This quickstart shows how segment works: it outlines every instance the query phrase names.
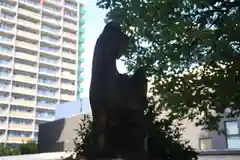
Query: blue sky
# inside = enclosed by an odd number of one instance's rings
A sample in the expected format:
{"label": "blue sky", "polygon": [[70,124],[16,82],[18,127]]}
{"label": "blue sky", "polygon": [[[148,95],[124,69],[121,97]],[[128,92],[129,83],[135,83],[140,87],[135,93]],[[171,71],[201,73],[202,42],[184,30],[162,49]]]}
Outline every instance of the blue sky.
{"label": "blue sky", "polygon": [[[96,4],[96,0],[84,0],[83,2],[85,5],[86,13],[84,17],[86,21],[85,26],[84,24],[85,30],[86,30],[84,35],[85,39],[86,39],[84,44],[85,50],[86,51],[82,54],[85,60],[82,66],[84,67],[84,71],[83,76],[84,76],[84,80],[82,84],[84,91],[82,94],[82,97],[88,97],[89,92],[89,88],[91,75],[91,71],[92,59],[95,43],[99,35],[102,31],[105,24],[104,23],[104,19],[106,12],[107,11],[98,8],[95,4]],[[126,72],[126,68],[124,67],[123,63],[118,61],[117,63],[118,71],[122,73]]]}

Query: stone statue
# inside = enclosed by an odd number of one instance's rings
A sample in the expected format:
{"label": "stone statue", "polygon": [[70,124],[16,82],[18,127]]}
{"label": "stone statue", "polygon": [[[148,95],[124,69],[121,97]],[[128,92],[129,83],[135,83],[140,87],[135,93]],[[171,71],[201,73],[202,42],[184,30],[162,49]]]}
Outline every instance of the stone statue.
{"label": "stone statue", "polygon": [[[128,42],[128,38],[121,30],[119,24],[110,21],[105,27],[98,39],[95,46],[92,65],[92,73],[90,89],[90,101],[93,119],[92,130],[92,141],[93,159],[106,156],[111,157],[115,157],[119,155],[121,157],[126,156],[130,157],[134,154],[143,157],[144,149],[144,140],[146,137],[146,125],[144,111],[148,104],[146,95],[147,91],[147,80],[145,74],[144,68],[140,68],[131,76],[119,73],[116,66],[116,60],[122,56],[122,52],[127,48]],[[133,157],[133,159],[137,157]]]}

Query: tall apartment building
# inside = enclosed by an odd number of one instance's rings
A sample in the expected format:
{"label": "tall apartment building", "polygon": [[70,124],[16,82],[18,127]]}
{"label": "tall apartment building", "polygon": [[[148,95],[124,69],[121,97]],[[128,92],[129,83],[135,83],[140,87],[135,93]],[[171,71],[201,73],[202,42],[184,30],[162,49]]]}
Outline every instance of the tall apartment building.
{"label": "tall apartment building", "polygon": [[45,122],[54,120],[55,109],[54,105],[78,99],[82,90],[80,84],[83,78],[80,74],[84,71],[80,64],[85,60],[80,56],[84,49],[82,45],[84,41],[83,34],[84,30],[83,25],[85,21],[83,18],[85,11],[82,4],[76,0],[0,0],[0,143],[18,144],[31,139],[37,139],[38,131],[38,125]]}

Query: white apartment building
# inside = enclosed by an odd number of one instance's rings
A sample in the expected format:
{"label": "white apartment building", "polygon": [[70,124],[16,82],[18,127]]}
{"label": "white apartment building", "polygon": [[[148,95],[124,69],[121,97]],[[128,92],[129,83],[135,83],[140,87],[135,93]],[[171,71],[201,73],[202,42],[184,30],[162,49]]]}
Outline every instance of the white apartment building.
{"label": "white apartment building", "polygon": [[81,63],[85,60],[80,56],[84,50],[83,45],[84,40],[83,36],[84,28],[82,27],[85,21],[84,18],[85,11],[83,5],[78,0],[0,0],[0,143],[18,144],[31,139],[37,140],[38,128],[39,124],[54,120],[55,109],[55,105],[79,99],[80,94],[83,90],[79,84],[83,81]]}

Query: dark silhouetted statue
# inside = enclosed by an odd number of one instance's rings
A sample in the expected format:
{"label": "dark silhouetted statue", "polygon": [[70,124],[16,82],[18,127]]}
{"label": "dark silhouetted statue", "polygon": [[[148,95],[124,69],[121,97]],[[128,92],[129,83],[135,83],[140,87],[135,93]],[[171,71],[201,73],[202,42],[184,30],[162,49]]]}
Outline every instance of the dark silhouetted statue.
{"label": "dark silhouetted statue", "polygon": [[90,101],[93,119],[92,130],[92,143],[91,148],[92,150],[91,159],[95,159],[105,157],[105,158],[128,157],[127,159],[145,159],[146,152],[144,149],[144,143],[147,133],[146,126],[146,122],[144,114],[144,110],[148,104],[146,95],[147,93],[147,81],[144,68],[140,68],[131,76],[119,73],[116,66],[116,60],[122,56],[123,51],[127,48],[128,42],[128,38],[121,30],[120,25],[110,21],[105,27],[103,31],[97,40],[94,52],[92,66],[92,73],[90,89]]}

